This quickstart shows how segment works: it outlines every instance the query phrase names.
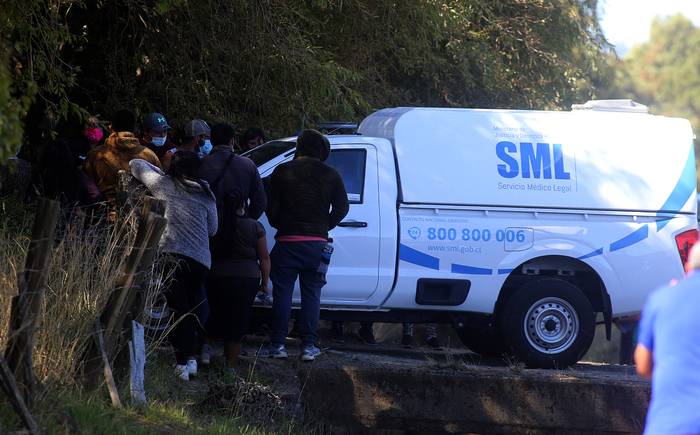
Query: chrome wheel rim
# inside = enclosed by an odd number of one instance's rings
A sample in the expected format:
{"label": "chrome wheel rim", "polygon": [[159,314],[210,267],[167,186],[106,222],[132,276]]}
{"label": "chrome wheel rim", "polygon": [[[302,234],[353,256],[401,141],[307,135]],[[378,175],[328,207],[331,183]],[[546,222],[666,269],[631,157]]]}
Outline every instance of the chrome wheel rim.
{"label": "chrome wheel rim", "polygon": [[579,319],[571,304],[561,298],[553,297],[548,297],[539,300],[529,307],[523,325],[525,335],[528,341],[537,351],[548,354],[555,354],[563,352],[570,347],[578,336],[579,328]]}

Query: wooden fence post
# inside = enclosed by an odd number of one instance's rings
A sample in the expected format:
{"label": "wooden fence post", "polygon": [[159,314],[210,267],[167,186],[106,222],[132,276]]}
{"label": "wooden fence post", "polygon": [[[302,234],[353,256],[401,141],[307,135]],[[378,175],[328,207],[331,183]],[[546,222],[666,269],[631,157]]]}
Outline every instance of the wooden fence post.
{"label": "wooden fence post", "polygon": [[29,408],[33,407],[36,382],[33,369],[32,354],[34,343],[34,332],[41,308],[48,276],[51,255],[53,248],[55,229],[59,214],[60,206],[58,202],[42,198],[38,206],[32,233],[32,237],[27,254],[24,271],[19,275],[18,284],[19,293],[12,298],[12,302],[8,340],[5,351],[5,356],[9,368],[13,373],[25,402]]}
{"label": "wooden fence post", "polygon": [[[125,322],[130,313],[134,319],[139,313],[133,313],[133,307],[145,267],[144,258],[152,263],[157,245],[165,229],[167,222],[165,218],[154,213],[150,210],[161,211],[164,207],[161,202],[153,198],[146,198],[139,219],[139,225],[133,246],[126,259],[122,264],[122,270],[115,284],[115,288],[99,318],[100,322],[104,327],[103,347],[109,363],[115,358],[125,327]],[[99,382],[99,365],[104,365],[99,349],[92,347],[87,351],[86,370],[86,380],[89,385],[97,386]]]}
{"label": "wooden fence post", "polygon": [[130,389],[132,402],[138,405],[145,405],[146,401],[145,390],[144,386],[146,357],[144,335],[144,327],[136,321],[132,321],[132,339],[129,343],[130,367]]}
{"label": "wooden fence post", "polygon": [[126,260],[123,272],[117,283],[117,289],[106,308],[101,318],[105,326],[105,347],[109,355],[113,355],[124,326],[124,322],[129,310],[128,302],[133,301],[134,285],[140,277],[143,255],[156,247],[149,244],[157,245],[167,224],[167,219],[148,212],[148,217],[138,230],[134,247]]}
{"label": "wooden fence post", "polygon": [[[146,243],[146,248],[137,267],[137,272],[133,284],[133,288],[129,293],[124,305],[124,309],[130,314],[131,319],[136,319],[143,313],[145,300],[143,297],[144,281],[148,273],[149,268],[154,264],[157,252],[157,247],[167,222],[163,221],[151,234]],[[165,206],[164,202],[152,197],[148,196],[143,199],[141,215],[141,219],[145,221],[149,214],[153,213],[158,216],[163,216],[165,211]],[[124,326],[129,328],[131,324]]]}
{"label": "wooden fence post", "polygon": [[102,360],[104,377],[106,382],[112,403],[115,408],[122,408],[122,405],[116,385],[108,356],[105,350],[102,330],[102,326],[98,320],[95,324],[95,334],[96,344]]}

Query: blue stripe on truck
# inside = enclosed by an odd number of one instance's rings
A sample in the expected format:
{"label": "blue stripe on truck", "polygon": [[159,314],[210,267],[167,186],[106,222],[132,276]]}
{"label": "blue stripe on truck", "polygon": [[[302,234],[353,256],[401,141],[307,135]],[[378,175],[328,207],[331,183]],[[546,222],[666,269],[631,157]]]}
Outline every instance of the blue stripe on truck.
{"label": "blue stripe on truck", "polygon": [[439,270],[439,258],[429,255],[409,247],[403,244],[400,244],[399,249],[399,259],[410,263],[425,267],[430,269]]}
{"label": "blue stripe on truck", "polygon": [[649,229],[647,223],[641,227],[624,237],[610,244],[610,253],[633,245],[640,242],[648,237]]}
{"label": "blue stripe on truck", "polygon": [[[670,212],[672,213],[679,212],[690,196],[695,192],[696,186],[696,172],[695,163],[694,148],[691,144],[689,154],[683,170],[677,183],[666,202],[661,206],[659,213],[664,212]],[[670,222],[670,218],[663,218],[657,222],[657,232],[664,228]]]}
{"label": "blue stripe on truck", "polygon": [[602,247],[598,249],[582,256],[578,257],[579,260],[582,260],[594,257],[603,254],[603,249]]}
{"label": "blue stripe on truck", "polygon": [[492,269],[481,268],[477,267],[458,264],[453,263],[451,267],[451,273],[474,275],[492,275]]}

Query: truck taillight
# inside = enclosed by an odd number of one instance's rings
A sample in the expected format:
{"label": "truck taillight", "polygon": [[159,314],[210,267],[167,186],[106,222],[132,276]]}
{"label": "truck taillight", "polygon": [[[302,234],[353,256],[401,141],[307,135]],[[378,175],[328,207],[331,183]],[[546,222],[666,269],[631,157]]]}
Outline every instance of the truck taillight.
{"label": "truck taillight", "polygon": [[680,258],[684,267],[687,263],[690,251],[693,246],[698,240],[698,229],[692,229],[678,234],[675,238]]}

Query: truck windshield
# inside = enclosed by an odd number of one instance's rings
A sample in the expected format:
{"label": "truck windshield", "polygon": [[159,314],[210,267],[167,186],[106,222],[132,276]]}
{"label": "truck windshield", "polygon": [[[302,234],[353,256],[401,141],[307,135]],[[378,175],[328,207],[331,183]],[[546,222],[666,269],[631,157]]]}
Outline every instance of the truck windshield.
{"label": "truck windshield", "polygon": [[258,167],[276,157],[290,150],[295,147],[295,142],[285,141],[270,141],[243,154],[245,156],[251,159]]}

